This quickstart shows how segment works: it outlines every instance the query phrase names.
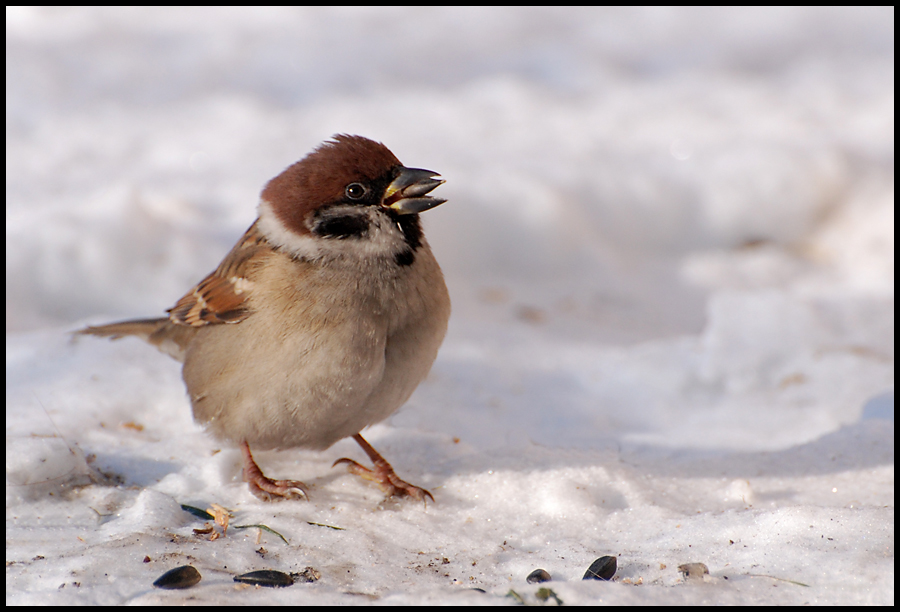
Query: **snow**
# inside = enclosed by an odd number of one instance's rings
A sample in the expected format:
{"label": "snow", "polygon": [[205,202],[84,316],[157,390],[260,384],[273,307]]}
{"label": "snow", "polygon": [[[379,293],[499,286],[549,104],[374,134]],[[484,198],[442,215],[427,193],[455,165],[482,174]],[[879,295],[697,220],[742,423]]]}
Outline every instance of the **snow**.
{"label": "snow", "polygon": [[[666,9],[146,9],[7,7],[7,604],[513,604],[510,591],[535,604],[539,586],[549,587],[566,604],[890,604],[894,602],[894,10],[890,8]],[[214,267],[254,218],[256,198],[266,180],[338,131],[382,140],[407,165],[434,169],[448,180],[438,194],[450,201],[422,218],[455,303],[450,331],[431,374],[401,411],[365,434],[403,477],[432,491],[436,504],[386,500],[377,488],[330,465],[339,457],[363,458],[350,439],[320,453],[300,450],[257,453],[267,474],[307,482],[311,501],[262,504],[241,483],[239,451],[217,443],[192,422],[178,364],[135,340],[72,339],[69,332],[86,324],[160,314]],[[322,579],[281,589],[236,587],[232,576],[264,568],[299,573],[310,565]],[[234,513],[224,538],[194,534],[205,522],[182,510],[182,503],[204,509],[218,503]],[[151,586],[166,570],[189,563],[204,576],[191,590],[163,591]],[[581,581],[587,566],[604,554],[618,557],[614,582]],[[694,561],[710,567],[706,579],[685,580],[676,568]],[[524,577],[541,567],[554,577],[550,584],[528,585]]]}

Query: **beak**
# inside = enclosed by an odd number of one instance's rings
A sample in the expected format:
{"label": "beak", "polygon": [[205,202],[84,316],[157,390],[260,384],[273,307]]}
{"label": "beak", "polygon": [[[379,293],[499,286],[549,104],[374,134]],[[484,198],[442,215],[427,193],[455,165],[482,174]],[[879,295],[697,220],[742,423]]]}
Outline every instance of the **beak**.
{"label": "beak", "polygon": [[445,199],[424,196],[446,181],[435,177],[439,174],[429,170],[402,167],[399,176],[388,186],[382,204],[385,208],[389,208],[401,215],[420,213],[435,207],[445,202]]}

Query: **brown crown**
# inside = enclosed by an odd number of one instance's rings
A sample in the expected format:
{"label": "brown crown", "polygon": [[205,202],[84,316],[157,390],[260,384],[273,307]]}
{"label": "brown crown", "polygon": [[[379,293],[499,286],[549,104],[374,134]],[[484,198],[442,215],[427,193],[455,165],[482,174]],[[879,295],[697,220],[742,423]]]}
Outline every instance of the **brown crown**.
{"label": "brown crown", "polygon": [[304,221],[309,212],[327,204],[343,200],[345,187],[352,182],[370,182],[386,176],[397,166],[402,165],[390,150],[382,144],[361,136],[338,134],[318,147],[304,158],[288,167],[280,174],[268,182],[261,194],[262,199],[268,201],[280,221],[287,227],[299,233],[309,233]]}

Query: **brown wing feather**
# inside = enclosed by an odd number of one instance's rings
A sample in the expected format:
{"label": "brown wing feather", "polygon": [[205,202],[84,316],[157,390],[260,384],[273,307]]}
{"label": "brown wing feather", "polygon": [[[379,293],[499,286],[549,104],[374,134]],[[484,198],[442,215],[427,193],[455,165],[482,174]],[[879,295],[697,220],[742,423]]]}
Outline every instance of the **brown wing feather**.
{"label": "brown wing feather", "polygon": [[217,269],[206,277],[176,303],[174,307],[168,310],[170,320],[177,324],[198,327],[210,324],[231,323],[238,323],[252,314],[247,302],[253,287],[253,267],[260,262],[259,256],[263,250],[272,250],[271,246],[257,228],[257,223],[254,223],[223,260]]}

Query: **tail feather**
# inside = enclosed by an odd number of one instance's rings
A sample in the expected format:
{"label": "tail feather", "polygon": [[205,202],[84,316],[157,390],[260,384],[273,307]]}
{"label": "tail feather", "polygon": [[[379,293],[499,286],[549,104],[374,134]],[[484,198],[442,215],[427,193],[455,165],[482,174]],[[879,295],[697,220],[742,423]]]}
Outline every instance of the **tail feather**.
{"label": "tail feather", "polygon": [[167,318],[156,318],[124,321],[98,326],[89,326],[73,333],[80,335],[92,335],[100,337],[107,337],[113,340],[128,336],[135,336],[147,342],[177,360],[183,362],[188,345],[196,332],[196,328],[175,324]]}

